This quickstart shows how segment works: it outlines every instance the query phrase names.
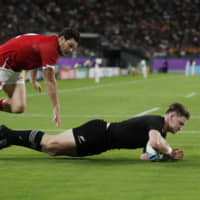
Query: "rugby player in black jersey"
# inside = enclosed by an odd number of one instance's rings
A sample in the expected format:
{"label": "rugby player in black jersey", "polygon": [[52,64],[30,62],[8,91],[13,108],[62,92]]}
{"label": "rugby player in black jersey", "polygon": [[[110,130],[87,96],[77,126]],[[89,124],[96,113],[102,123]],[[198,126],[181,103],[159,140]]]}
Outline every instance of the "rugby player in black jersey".
{"label": "rugby player in black jersey", "polygon": [[0,126],[0,149],[2,149],[14,145],[22,146],[34,149],[48,154],[52,156],[63,155],[80,157],[98,154],[113,149],[129,149],[144,148],[143,152],[141,155],[141,160],[148,160],[145,150],[146,145],[149,140],[152,147],[156,149],[157,151],[166,155],[170,158],[176,160],[182,159],[184,155],[184,150],[180,150],[177,148],[171,148],[162,138],[162,137],[166,138],[167,132],[174,134],[181,130],[191,115],[185,106],[179,103],[175,103],[170,105],[164,116],[154,115],[149,115],[132,118],[121,122],[108,123],[103,120],[92,120],[76,128],[70,129],[56,135],[48,135],[48,134],[38,130],[12,130],[3,125]]}

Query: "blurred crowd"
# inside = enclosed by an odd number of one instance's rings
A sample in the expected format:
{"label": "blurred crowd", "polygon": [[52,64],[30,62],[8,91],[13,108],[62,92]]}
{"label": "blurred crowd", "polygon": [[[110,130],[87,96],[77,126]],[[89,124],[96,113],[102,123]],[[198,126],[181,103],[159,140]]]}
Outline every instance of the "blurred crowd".
{"label": "blurred crowd", "polygon": [[199,24],[200,18],[200,11],[199,13],[200,4],[199,0],[138,0],[108,0],[104,1],[94,0],[72,0],[70,1],[64,0],[0,0],[0,44],[11,38],[19,34],[34,32],[34,33],[55,32],[59,32],[64,27],[72,27],[76,28],[83,33],[98,33],[103,36],[115,46],[119,47],[136,48],[143,50],[150,55],[157,56],[176,55],[180,56],[191,55],[199,55],[200,51],[199,45],[200,43],[200,28]]}

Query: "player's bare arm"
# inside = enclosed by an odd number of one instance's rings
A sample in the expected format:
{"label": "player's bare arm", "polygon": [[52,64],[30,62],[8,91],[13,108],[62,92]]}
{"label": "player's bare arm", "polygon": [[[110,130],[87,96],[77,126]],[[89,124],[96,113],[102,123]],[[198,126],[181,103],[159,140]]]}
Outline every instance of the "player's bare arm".
{"label": "player's bare arm", "polygon": [[149,139],[151,146],[159,152],[166,154],[170,154],[172,151],[173,150],[169,148],[171,148],[167,143],[165,140],[163,140],[161,135],[159,131],[155,130],[150,130],[149,133]]}
{"label": "player's bare arm", "polygon": [[40,92],[42,91],[42,89],[39,83],[39,82],[36,81],[36,79],[38,68],[37,68],[30,70],[30,82],[37,91]]}
{"label": "player's bare arm", "polygon": [[[155,130],[150,130],[149,133],[149,140],[152,147],[153,148],[157,150],[157,151],[166,155],[167,155],[171,154],[173,150],[168,144],[165,140],[163,140],[161,135],[159,131]],[[142,159],[140,160],[149,160],[147,154],[148,153],[142,153],[140,158]]]}
{"label": "player's bare arm", "polygon": [[[184,150],[179,150],[179,148],[171,148],[167,142],[162,137],[159,132],[160,131],[154,130],[150,130],[149,133],[149,140],[152,147],[158,151],[166,155],[165,158],[166,160],[167,156],[166,158],[167,155],[169,159],[178,160],[182,159],[184,156]],[[141,155],[141,159],[144,160],[148,160],[148,157],[145,152]]]}
{"label": "player's bare arm", "polygon": [[174,148],[173,147],[172,152],[169,156],[168,155],[169,159],[176,160],[181,160],[184,156],[184,149],[179,150],[179,148]]}
{"label": "player's bare arm", "polygon": [[56,126],[59,127],[61,122],[60,119],[60,108],[57,91],[57,85],[54,72],[54,69],[50,68],[47,68],[43,70],[45,79],[46,86],[47,92],[49,96],[54,107],[54,119],[52,120],[56,121]]}
{"label": "player's bare arm", "polygon": [[149,160],[147,153],[142,153],[140,157],[141,160]]}

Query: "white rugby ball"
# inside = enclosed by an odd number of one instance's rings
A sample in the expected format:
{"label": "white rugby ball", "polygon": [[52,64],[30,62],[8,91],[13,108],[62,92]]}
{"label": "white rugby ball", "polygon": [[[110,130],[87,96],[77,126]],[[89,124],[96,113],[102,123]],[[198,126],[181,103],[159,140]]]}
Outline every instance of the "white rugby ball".
{"label": "white rugby ball", "polygon": [[159,161],[163,159],[164,155],[164,154],[158,152],[153,148],[152,147],[149,141],[148,140],[146,147],[146,152],[149,159],[149,160],[154,161]]}

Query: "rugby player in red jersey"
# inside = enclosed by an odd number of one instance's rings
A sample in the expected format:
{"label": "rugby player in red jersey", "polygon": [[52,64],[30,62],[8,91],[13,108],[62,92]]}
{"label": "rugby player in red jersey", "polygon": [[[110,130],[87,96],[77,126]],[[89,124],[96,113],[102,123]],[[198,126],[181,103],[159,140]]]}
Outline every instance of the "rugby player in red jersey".
{"label": "rugby player in red jersey", "polygon": [[0,91],[2,88],[9,98],[5,99],[0,99],[0,110],[3,111],[13,113],[23,113],[25,109],[26,105],[26,91],[24,81],[22,74],[22,70],[30,70],[30,81],[34,88],[39,92],[41,92],[40,84],[36,80],[37,71],[41,66],[43,69],[47,92],[50,98],[54,108],[54,118],[57,128],[60,124],[60,108],[57,91],[57,86],[54,71],[54,67],[57,61],[58,55],[63,56],[77,48],[80,37],[79,33],[77,30],[65,28],[58,35],[46,36],[39,34],[30,34],[20,35],[8,41],[0,46]]}

